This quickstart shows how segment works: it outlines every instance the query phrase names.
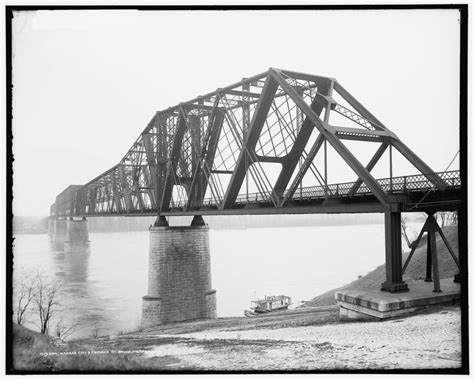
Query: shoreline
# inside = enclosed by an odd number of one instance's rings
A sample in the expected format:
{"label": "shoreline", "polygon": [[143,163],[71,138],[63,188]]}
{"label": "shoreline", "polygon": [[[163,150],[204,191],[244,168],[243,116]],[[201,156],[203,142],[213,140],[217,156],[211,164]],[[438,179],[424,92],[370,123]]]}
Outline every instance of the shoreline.
{"label": "shoreline", "polygon": [[[461,367],[461,347],[460,306],[438,305],[421,309],[405,316],[382,321],[357,322],[339,320],[338,307],[305,308],[273,315],[252,318],[238,317],[170,324],[131,333],[76,340],[65,343],[43,336],[51,342],[34,355],[30,350],[28,354],[35,364],[27,370],[45,370],[46,366],[55,371],[91,371],[117,370],[122,371],[157,371],[161,372],[188,371],[245,371],[309,371],[429,369],[453,369]],[[28,369],[20,364],[18,368]]]}

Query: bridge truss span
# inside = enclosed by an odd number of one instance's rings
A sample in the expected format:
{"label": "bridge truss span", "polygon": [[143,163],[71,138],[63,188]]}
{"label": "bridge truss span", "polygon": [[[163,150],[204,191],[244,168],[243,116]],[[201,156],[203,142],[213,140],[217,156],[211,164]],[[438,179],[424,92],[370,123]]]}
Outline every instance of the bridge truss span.
{"label": "bridge truss span", "polygon": [[[407,209],[429,202],[439,205],[459,199],[461,186],[459,172],[436,173],[345,89],[339,82],[331,78],[271,68],[263,73],[156,113],[129,150],[117,165],[76,190],[73,197],[73,203],[66,209],[56,209],[56,215],[87,216],[159,214],[157,215],[175,215],[308,212],[344,212],[336,207],[353,205],[355,210],[367,212],[384,210],[394,203],[404,203]],[[328,148],[332,149],[351,170],[355,180],[333,184],[328,182]],[[418,170],[418,176],[392,176],[392,148],[396,150]],[[364,166],[347,144],[346,140],[372,143],[378,148],[368,163]],[[389,154],[390,177],[378,180],[370,173],[385,152]]]}

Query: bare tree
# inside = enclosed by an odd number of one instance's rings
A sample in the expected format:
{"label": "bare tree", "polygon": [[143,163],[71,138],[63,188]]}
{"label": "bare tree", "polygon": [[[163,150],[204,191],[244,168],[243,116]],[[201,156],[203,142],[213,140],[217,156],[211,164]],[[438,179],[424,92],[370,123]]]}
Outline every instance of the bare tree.
{"label": "bare tree", "polygon": [[447,212],[437,212],[436,215],[436,219],[438,220],[438,224],[439,222],[441,228],[445,227],[447,224],[449,216],[449,213]]}
{"label": "bare tree", "polygon": [[447,211],[445,212],[437,212],[436,214],[436,218],[441,228],[451,225],[457,225],[458,217],[458,216],[457,212],[451,212]]}
{"label": "bare tree", "polygon": [[453,225],[457,225],[458,223],[458,212],[456,211],[451,213],[451,217],[450,224]]}
{"label": "bare tree", "polygon": [[14,292],[16,301],[16,323],[20,325],[24,324],[27,320],[29,307],[35,295],[34,291],[35,285],[33,280],[34,279],[24,273],[19,275],[19,281],[15,284],[14,288]]}
{"label": "bare tree", "polygon": [[50,280],[42,274],[38,274],[36,277],[35,286],[35,292],[34,301],[36,305],[40,323],[39,327],[41,333],[48,334],[51,318],[55,315],[58,310],[59,303],[58,300],[59,292],[61,285],[59,282]]}

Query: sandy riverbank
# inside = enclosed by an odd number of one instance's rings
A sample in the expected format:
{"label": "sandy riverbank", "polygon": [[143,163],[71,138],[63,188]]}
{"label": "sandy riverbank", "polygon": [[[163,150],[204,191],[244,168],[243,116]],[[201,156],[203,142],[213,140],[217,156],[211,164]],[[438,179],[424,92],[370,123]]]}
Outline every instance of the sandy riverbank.
{"label": "sandy riverbank", "polygon": [[[254,318],[224,318],[216,320],[175,324],[140,332],[72,342],[76,346],[90,351],[89,359],[97,358],[108,370],[106,357],[113,358],[109,363],[127,363],[126,369],[162,371],[207,371],[338,370],[459,368],[461,364],[461,337],[460,308],[456,306],[436,306],[402,318],[371,322],[346,322],[338,320],[336,308],[323,308],[299,310],[279,315]],[[95,369],[93,360],[88,365]]]}

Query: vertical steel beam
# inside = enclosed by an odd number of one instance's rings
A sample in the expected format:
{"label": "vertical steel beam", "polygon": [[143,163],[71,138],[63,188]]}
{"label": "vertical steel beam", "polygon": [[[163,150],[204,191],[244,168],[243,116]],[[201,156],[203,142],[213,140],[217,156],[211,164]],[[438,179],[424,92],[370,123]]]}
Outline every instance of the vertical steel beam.
{"label": "vertical steel beam", "polygon": [[431,281],[431,269],[433,272],[434,289],[433,292],[442,292],[440,287],[439,266],[438,256],[436,242],[436,232],[439,232],[441,236],[445,242],[451,254],[459,269],[459,263],[457,259],[451,249],[448,243],[444,240],[445,238],[433,214],[434,213],[429,213],[426,223],[427,227],[428,234],[427,247],[427,268],[426,266],[427,273],[425,281]]}
{"label": "vertical steel beam", "polygon": [[[216,108],[212,114],[209,121],[208,130],[205,137],[204,146],[202,147],[200,165],[194,175],[190,190],[190,194],[187,207],[201,207],[209,183],[209,179],[214,161],[218,143],[222,128],[224,119],[224,112],[221,110]],[[197,180],[201,180],[201,190],[197,192],[196,189]]]}
{"label": "vertical steel beam", "polygon": [[430,219],[429,231],[428,232],[428,237],[430,244],[430,254],[432,263],[434,286],[433,292],[437,292],[437,293],[441,292],[440,285],[439,270],[439,266],[437,250],[436,243],[436,235],[435,237],[436,227],[437,223],[432,214],[427,217]]}
{"label": "vertical steel beam", "polygon": [[147,164],[151,181],[151,186],[153,190],[149,192],[150,198],[151,203],[153,208],[157,208],[158,180],[157,159],[156,159],[153,145],[150,133],[145,133],[142,135],[143,147],[144,145],[147,160]]}
{"label": "vertical steel beam", "polygon": [[124,199],[125,201],[125,205],[127,213],[131,211],[132,211],[133,205],[131,194],[131,193],[124,169],[123,165],[118,165],[118,171],[121,184],[123,192]]}
{"label": "vertical steel beam", "polygon": [[190,115],[188,118],[189,122],[188,126],[190,131],[191,139],[192,151],[191,158],[192,156],[191,164],[192,170],[191,172],[194,176],[189,193],[188,198],[188,202],[192,198],[201,200],[203,196],[202,192],[203,182],[203,174],[201,169],[200,171],[200,160],[202,148],[201,143],[202,139],[201,134],[201,121],[199,116]]}
{"label": "vertical steel beam", "polygon": [[136,196],[138,200],[138,203],[139,209],[141,212],[145,211],[145,206],[143,198],[143,194],[142,194],[141,190],[138,189],[136,193]]}
{"label": "vertical steel beam", "polygon": [[328,181],[327,176],[327,142],[328,141],[324,140],[324,181],[327,187],[327,185]]}
{"label": "vertical steel beam", "polygon": [[427,234],[426,263],[426,269],[425,282],[432,282],[432,247],[431,243],[433,232],[429,230]]}
{"label": "vertical steel beam", "polygon": [[112,173],[112,178],[113,194],[116,206],[117,212],[122,212],[123,210],[121,201],[122,195],[119,189],[119,187],[115,177],[115,169]]}
{"label": "vertical steel beam", "polygon": [[164,189],[167,169],[167,163],[169,158],[168,153],[168,137],[169,139],[166,123],[161,120],[163,120],[160,114],[156,115],[157,124],[156,122],[157,132],[157,146],[156,150],[157,162],[157,194],[156,198],[157,206],[160,206]]}
{"label": "vertical steel beam", "polygon": [[389,210],[385,212],[385,249],[386,281],[381,285],[381,290],[392,292],[401,292],[408,291],[408,287],[406,283],[403,282],[402,261],[401,228],[401,212]]}
{"label": "vertical steel beam", "polygon": [[[153,183],[152,182],[150,170],[151,167],[148,165],[142,165],[141,168],[141,173],[142,173],[145,184],[146,190],[146,194],[148,194],[150,201],[151,207],[152,209],[156,209],[155,195],[155,187]],[[146,209],[146,205],[144,205],[145,210]]]}
{"label": "vertical steel beam", "polygon": [[[242,98],[243,102],[242,109],[242,117],[243,139],[244,143],[247,141],[250,124],[250,106],[248,102],[250,98],[243,96]],[[245,188],[246,198],[247,204],[249,201],[248,195],[249,193],[249,175],[248,171],[249,165],[249,158],[246,154],[244,158],[245,160]],[[250,84],[246,81],[242,86],[243,92],[250,92]]]}
{"label": "vertical steel beam", "polygon": [[90,199],[90,213],[94,214],[95,212],[96,214],[96,209],[97,193],[97,189],[94,185],[91,189],[90,194],[91,194]]}
{"label": "vertical steel beam", "polygon": [[392,181],[393,175],[393,171],[392,154],[392,146],[390,143],[389,148],[389,168],[390,186],[390,191],[393,191],[393,185]]}
{"label": "vertical steel beam", "polygon": [[136,196],[137,202],[137,210],[133,210],[136,211],[142,211],[144,208],[144,204],[141,191],[140,177],[142,174],[141,170],[142,168],[138,166],[134,166],[132,169],[132,178],[134,179],[133,184],[133,186],[131,190],[131,194]]}
{"label": "vertical steel beam", "polygon": [[226,191],[221,207],[221,209],[227,209],[231,207],[235,200],[239,192],[246,173],[246,165],[245,156],[248,154],[247,151],[254,152],[255,147],[260,136],[260,134],[277,90],[278,84],[272,76],[268,74],[265,84],[253,115],[249,130],[247,139],[244,142],[231,178]]}
{"label": "vertical steel beam", "polygon": [[180,159],[181,155],[181,151],[183,140],[184,135],[186,131],[186,113],[181,107],[178,118],[177,126],[173,140],[172,150],[170,155],[170,159],[168,164],[165,181],[163,188],[163,192],[159,211],[169,211],[171,201],[173,186],[175,185],[176,169]]}

